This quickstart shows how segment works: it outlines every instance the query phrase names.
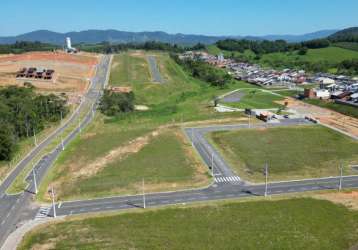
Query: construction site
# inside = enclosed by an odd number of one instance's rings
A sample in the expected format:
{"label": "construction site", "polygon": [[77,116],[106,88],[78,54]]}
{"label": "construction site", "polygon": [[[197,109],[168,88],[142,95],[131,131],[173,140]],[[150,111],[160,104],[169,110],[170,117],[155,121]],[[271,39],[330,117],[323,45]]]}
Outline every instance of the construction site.
{"label": "construction site", "polygon": [[336,129],[353,136],[358,138],[358,119],[348,116],[339,113],[328,109],[323,108],[313,105],[302,102],[293,98],[286,98],[284,101],[278,102],[282,104],[286,103],[288,108],[296,111],[300,114],[302,114],[312,119],[317,121],[322,124],[332,128],[332,129]]}
{"label": "construction site", "polygon": [[0,86],[6,86],[13,85],[22,86],[26,83],[31,83],[38,91],[47,92],[58,92],[65,93],[70,97],[82,95],[88,87],[91,78],[94,75],[96,66],[99,60],[99,55],[87,53],[70,54],[59,51],[53,52],[33,52],[16,55],[13,54],[0,56]]}

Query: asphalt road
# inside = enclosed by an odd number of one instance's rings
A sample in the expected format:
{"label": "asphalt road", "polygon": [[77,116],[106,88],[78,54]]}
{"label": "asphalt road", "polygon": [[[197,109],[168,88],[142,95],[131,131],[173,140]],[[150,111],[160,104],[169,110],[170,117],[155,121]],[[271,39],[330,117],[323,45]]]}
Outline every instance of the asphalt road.
{"label": "asphalt road", "polygon": [[[6,191],[11,184],[26,166],[29,163],[35,158],[35,156],[50,144],[57,138],[70,126],[74,123],[78,125],[79,116],[82,111],[86,111],[86,107],[91,107],[87,114],[82,120],[77,128],[70,133],[70,135],[63,139],[63,146],[66,147],[70,141],[74,139],[79,132],[88,124],[90,123],[96,110],[96,104],[101,96],[103,87],[106,83],[107,74],[110,67],[110,57],[105,55],[97,66],[96,74],[93,78],[84,99],[77,112],[67,121],[44,141],[32,150],[33,151],[22,160],[8,176],[0,186],[0,246],[1,246],[9,234],[19,226],[24,221],[29,220],[34,218],[39,208],[32,203],[33,197],[35,189],[32,172],[26,179],[29,184],[27,190],[17,195],[7,195]],[[44,156],[34,167],[35,172],[38,185],[40,184],[43,178],[58,156],[63,151],[61,142],[52,152]]]}
{"label": "asphalt road", "polygon": [[[152,207],[204,201],[230,199],[246,197],[261,196],[265,194],[265,184],[253,185],[240,180],[233,180],[224,183],[215,182],[207,188],[183,191],[162,193],[148,194],[145,195],[146,207]],[[134,196],[114,197],[79,201],[63,202],[56,204],[55,208],[57,216],[63,216],[86,213],[138,208],[144,208],[144,195],[132,195]],[[186,128],[185,132],[208,167],[214,166],[214,171],[215,177],[220,176],[230,177],[235,175],[228,164],[224,161],[220,155],[205,138],[205,134],[215,131],[235,130],[248,128],[248,125],[242,124],[238,125],[232,125],[212,126],[197,128]],[[276,182],[268,184],[268,195],[274,195],[299,192],[335,189],[339,188],[340,177],[330,177],[328,178],[303,180],[295,181]],[[278,124],[265,124],[250,126],[256,128],[263,127],[312,125],[309,121],[302,119],[285,120]],[[358,176],[348,176],[343,178],[342,188],[353,188],[358,187]],[[49,211],[49,216],[53,215],[53,207]]]}
{"label": "asphalt road", "polygon": [[164,81],[162,77],[157,64],[156,57],[154,56],[148,56],[148,60],[151,72],[151,76],[153,77],[153,81],[157,83],[164,83]]}

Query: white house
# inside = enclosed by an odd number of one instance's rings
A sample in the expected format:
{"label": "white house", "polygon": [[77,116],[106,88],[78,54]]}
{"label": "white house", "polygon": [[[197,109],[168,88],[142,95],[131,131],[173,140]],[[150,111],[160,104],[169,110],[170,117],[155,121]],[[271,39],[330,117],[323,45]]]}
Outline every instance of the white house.
{"label": "white house", "polygon": [[317,79],[319,83],[324,84],[334,84],[335,82],[335,80],[327,77],[320,77]]}
{"label": "white house", "polygon": [[316,97],[319,98],[324,99],[328,99],[330,96],[330,92],[328,90],[324,89],[317,89],[319,90],[315,90]]}

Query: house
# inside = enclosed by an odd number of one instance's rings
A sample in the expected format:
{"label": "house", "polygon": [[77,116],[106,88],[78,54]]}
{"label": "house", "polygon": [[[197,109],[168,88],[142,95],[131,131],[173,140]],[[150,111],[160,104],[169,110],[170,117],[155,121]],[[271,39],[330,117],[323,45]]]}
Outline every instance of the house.
{"label": "house", "polygon": [[304,97],[307,98],[311,99],[316,97],[315,92],[313,89],[305,88],[304,91]]}
{"label": "house", "polygon": [[335,80],[327,77],[321,77],[317,78],[317,81],[321,84],[328,85],[330,84],[334,84],[335,82]]}
{"label": "house", "polygon": [[315,92],[316,98],[323,99],[329,99],[330,97],[330,92],[328,90],[324,89],[317,89],[319,90],[315,90]]}
{"label": "house", "polygon": [[357,103],[358,101],[358,93],[355,93],[350,96],[350,101],[355,102]]}

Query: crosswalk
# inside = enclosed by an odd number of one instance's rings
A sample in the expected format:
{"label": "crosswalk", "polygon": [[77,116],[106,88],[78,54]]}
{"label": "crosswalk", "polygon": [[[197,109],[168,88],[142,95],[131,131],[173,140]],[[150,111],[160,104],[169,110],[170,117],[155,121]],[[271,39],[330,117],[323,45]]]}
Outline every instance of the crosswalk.
{"label": "crosswalk", "polygon": [[227,177],[215,177],[215,182],[218,183],[231,183],[240,182],[241,180],[239,176],[231,176]]}
{"label": "crosswalk", "polygon": [[35,217],[35,221],[36,220],[42,219],[48,217],[49,213],[51,209],[51,207],[40,207],[40,208]]}

